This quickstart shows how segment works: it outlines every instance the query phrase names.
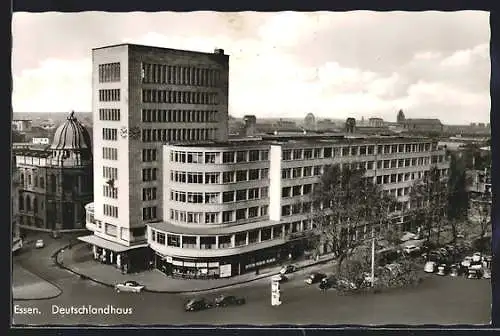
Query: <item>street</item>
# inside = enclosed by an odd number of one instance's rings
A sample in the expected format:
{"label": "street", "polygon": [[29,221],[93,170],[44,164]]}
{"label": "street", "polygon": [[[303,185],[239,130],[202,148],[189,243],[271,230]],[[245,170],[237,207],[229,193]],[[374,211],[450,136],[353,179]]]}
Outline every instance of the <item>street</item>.
{"label": "street", "polygon": [[[340,295],[333,291],[322,293],[316,285],[308,286],[303,282],[307,270],[290,276],[290,281],[282,285],[282,306],[272,307],[270,303],[270,279],[201,295],[161,294],[144,292],[139,294],[129,293],[117,293],[111,288],[96,284],[89,280],[84,280],[53,265],[50,256],[61,241],[52,241],[50,246],[39,250],[27,250],[15,260],[31,272],[41,275],[58,286],[64,291],[59,297],[47,300],[14,302],[15,309],[19,312],[25,308],[35,308],[31,314],[13,314],[13,324],[40,325],[74,325],[78,324],[99,325],[118,325],[123,324],[144,325],[243,324],[260,325],[293,324],[357,324],[370,325],[393,324],[487,324],[490,320],[491,287],[489,280],[469,280],[462,278],[440,277],[436,275],[429,275],[420,286],[377,294]],[[218,308],[197,312],[185,312],[182,307],[188,299],[195,296],[202,296],[211,299],[220,293],[231,294],[246,298],[247,304],[236,307]],[[52,313],[58,308],[80,307],[90,305],[94,308],[103,308],[109,305],[124,309],[131,308],[131,313],[124,315],[115,314],[85,315]]]}

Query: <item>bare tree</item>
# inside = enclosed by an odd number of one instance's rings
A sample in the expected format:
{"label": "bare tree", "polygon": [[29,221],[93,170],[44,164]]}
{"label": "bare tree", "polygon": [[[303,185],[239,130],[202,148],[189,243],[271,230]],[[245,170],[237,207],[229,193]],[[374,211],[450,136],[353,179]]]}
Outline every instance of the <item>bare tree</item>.
{"label": "bare tree", "polygon": [[447,184],[447,178],[442,176],[440,171],[436,166],[432,166],[430,170],[424,173],[423,177],[415,181],[411,188],[410,195],[410,210],[413,216],[413,220],[422,226],[427,234],[427,240],[430,241],[433,229],[437,231],[437,242],[439,242],[441,228],[446,218],[447,203],[448,199]]}
{"label": "bare tree", "polygon": [[312,217],[315,229],[319,237],[318,242],[318,247],[324,247],[336,254],[338,261],[337,267],[340,272],[343,261],[349,258],[352,253],[359,245],[365,243],[357,235],[364,225],[383,225],[387,223],[387,215],[394,206],[395,202],[372,183],[372,177],[365,177],[365,169],[354,169],[348,166],[341,169],[340,165],[332,165],[326,167],[318,186],[314,191],[313,198],[314,209]]}

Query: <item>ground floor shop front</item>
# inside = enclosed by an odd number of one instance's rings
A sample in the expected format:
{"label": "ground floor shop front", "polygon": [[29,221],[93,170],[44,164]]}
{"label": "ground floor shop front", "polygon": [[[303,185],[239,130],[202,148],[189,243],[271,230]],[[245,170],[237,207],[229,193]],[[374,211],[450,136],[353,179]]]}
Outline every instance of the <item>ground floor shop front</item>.
{"label": "ground floor shop front", "polygon": [[154,267],[169,276],[192,279],[207,279],[231,277],[251,272],[259,273],[261,269],[267,267],[287,262],[292,262],[298,258],[302,257],[306,251],[307,243],[300,241],[293,241],[283,245],[231,256],[215,258],[185,258],[177,256],[165,256],[158,253],[154,254]]}
{"label": "ground floor shop front", "polygon": [[123,273],[133,273],[143,271],[152,268],[152,257],[153,255],[151,249],[145,244],[134,246],[124,246],[93,235],[78,238],[79,240],[88,244],[94,260],[101,263],[113,266]]}

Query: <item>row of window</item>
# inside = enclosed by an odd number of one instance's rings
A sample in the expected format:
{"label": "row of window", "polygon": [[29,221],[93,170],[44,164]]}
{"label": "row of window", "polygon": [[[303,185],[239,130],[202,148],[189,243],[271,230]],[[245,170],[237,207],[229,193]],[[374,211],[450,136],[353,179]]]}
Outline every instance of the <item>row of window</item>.
{"label": "row of window", "polygon": [[194,122],[198,123],[217,122],[218,120],[217,116],[219,111],[215,110],[183,110],[175,109],[177,110],[153,109],[142,109],[142,122],[152,122],[156,123],[171,122]]}
{"label": "row of window", "polygon": [[109,63],[107,64],[100,64],[98,67],[98,71],[99,83],[115,82],[119,82],[120,80],[120,63]]}
{"label": "row of window", "polygon": [[144,168],[142,171],[142,181],[145,182],[152,181],[156,181],[157,179],[157,168]]}
{"label": "row of window", "polygon": [[[220,172],[210,172],[206,173],[198,172],[171,171],[170,177],[171,181],[179,183],[212,184],[216,184],[220,183]],[[268,179],[269,169],[265,168],[263,169],[256,169],[222,172],[222,183],[229,183],[249,181],[263,179]]]}
{"label": "row of window", "polygon": [[217,133],[217,128],[183,128],[181,129],[142,129],[142,142],[158,142],[181,141],[197,141],[212,140],[216,139]]}
{"label": "row of window", "polygon": [[143,201],[147,201],[156,200],[157,198],[157,188],[155,187],[150,187],[146,188],[143,188],[142,191],[142,199]]}
{"label": "row of window", "polygon": [[268,197],[268,187],[261,187],[263,188],[258,188],[242,189],[234,191],[227,191],[223,192],[222,201],[223,203],[227,203],[259,199],[263,199]]}
{"label": "row of window", "polygon": [[205,236],[191,236],[185,235],[169,234],[152,229],[150,237],[151,241],[164,245],[172,247],[193,248],[206,249],[227,248],[244,246],[249,244],[261,242],[273,239],[279,239],[291,233],[310,231],[313,227],[311,220],[303,220],[273,226],[260,229],[256,229],[244,232],[240,232],[233,235]]}
{"label": "row of window", "polygon": [[33,187],[45,188],[45,180],[43,176],[40,176],[38,179],[36,175],[33,175],[33,179],[32,180],[32,175],[28,173],[26,175],[26,179],[25,181],[25,176],[22,172],[20,175],[20,179],[19,181],[21,185],[24,185],[26,181],[28,185],[29,186],[33,185]]}
{"label": "row of window", "polygon": [[106,204],[103,204],[103,214],[106,216],[117,218],[118,218],[118,207]]}
{"label": "row of window", "polygon": [[209,212],[205,213],[201,212],[191,212],[180,210],[170,209],[170,220],[176,222],[196,224],[212,224],[229,223],[259,217],[263,217],[268,215],[268,205],[258,206],[245,208],[220,212]]}
{"label": "row of window", "polygon": [[111,167],[103,166],[103,177],[106,179],[112,180],[116,180],[118,177],[118,169],[113,167]]}
{"label": "row of window", "polygon": [[156,220],[157,218],[157,207],[155,206],[151,206],[149,207],[144,207],[142,210],[142,217],[144,221]]}
{"label": "row of window", "polygon": [[104,147],[102,148],[103,152],[103,159],[110,160],[117,160],[118,152],[117,148],[108,147]]}
{"label": "row of window", "polygon": [[104,109],[99,109],[99,120],[108,121],[120,121],[120,109],[116,109],[102,108]]}
{"label": "row of window", "polygon": [[233,191],[227,191],[222,193],[222,201],[220,192],[188,192],[172,190],[170,198],[173,201],[185,203],[212,204],[217,204],[250,200],[254,200],[266,198],[268,197],[268,187],[261,188],[256,188],[244,189]]}
{"label": "row of window", "polygon": [[116,101],[120,101],[120,89],[100,89],[99,92],[99,101],[103,102]]}
{"label": "row of window", "polygon": [[344,147],[336,147],[289,149],[283,149],[282,154],[283,160],[295,160],[329,158],[336,156],[354,156],[367,155],[384,154],[403,153],[424,152],[435,151],[437,148],[437,143],[419,143],[417,144],[400,144],[378,145],[355,145]]}
{"label": "row of window", "polygon": [[[221,152],[196,152],[174,151],[170,151],[170,161],[182,163],[204,163],[215,164],[220,162]],[[244,150],[246,151],[228,152],[222,152],[222,163],[233,163],[248,162],[265,161],[269,160],[269,150]]]}
{"label": "row of window", "polygon": [[118,189],[110,185],[106,184],[104,184],[103,187],[103,196],[109,198],[117,199],[118,193]]}
{"label": "row of window", "polygon": [[102,138],[103,140],[116,141],[117,139],[117,129],[115,128],[103,128],[102,131]]}
{"label": "row of window", "polygon": [[142,90],[142,103],[154,103],[177,104],[211,105],[219,105],[219,97],[217,92],[206,92],[184,91],[161,90],[147,89]]}
{"label": "row of window", "polygon": [[219,70],[186,66],[173,66],[161,64],[155,64],[143,63],[143,83],[165,84],[184,85],[210,87],[217,87],[220,82],[221,74]]}
{"label": "row of window", "polygon": [[145,162],[152,162],[157,161],[157,149],[143,149],[142,152],[142,161]]}
{"label": "row of window", "polygon": [[36,197],[29,198],[31,197],[27,194],[24,198],[23,195],[19,195],[18,198],[18,207],[19,211],[24,211],[29,212],[33,211],[34,214],[37,214],[39,209],[42,210],[44,209],[44,201],[42,200],[39,201]]}

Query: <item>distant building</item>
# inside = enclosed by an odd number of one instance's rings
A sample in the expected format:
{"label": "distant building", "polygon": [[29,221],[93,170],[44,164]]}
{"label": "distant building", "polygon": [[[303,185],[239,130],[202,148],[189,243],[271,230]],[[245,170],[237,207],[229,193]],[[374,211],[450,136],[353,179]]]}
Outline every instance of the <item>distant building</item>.
{"label": "distant building", "polygon": [[397,123],[399,124],[403,124],[405,120],[406,119],[403,111],[401,110],[399,110],[397,116]]}
{"label": "distant building", "polygon": [[316,130],[317,122],[316,124],[316,119],[313,113],[308,113],[305,118],[304,121],[304,127],[309,130]]}
{"label": "distant building", "polygon": [[369,125],[371,127],[383,127],[385,126],[384,121],[382,118],[378,118],[372,117],[374,118],[369,118],[368,126]]}
{"label": "distant building", "polygon": [[15,119],[13,120],[12,121],[12,126],[13,130],[15,130],[19,132],[27,132],[31,131],[32,125],[32,120],[28,119]]}
{"label": "distant building", "polygon": [[492,201],[491,178],[491,168],[487,168],[483,170],[468,170],[467,173],[470,183],[468,187],[469,195],[469,218],[471,221],[478,222],[486,220],[490,220]]}
{"label": "distant building", "polygon": [[92,153],[90,137],[86,129],[75,117],[73,112],[57,130],[51,145],[18,144],[12,147],[16,160],[16,167],[19,178],[19,189],[17,208],[19,214],[18,221],[20,229],[25,230],[50,231],[69,231],[85,229],[85,205],[93,200],[93,192]]}
{"label": "distant building", "polygon": [[337,127],[336,123],[329,119],[323,119],[316,122],[316,131],[321,132],[327,132],[336,131],[338,126]]}
{"label": "distant building", "polygon": [[405,131],[410,132],[419,132],[417,133],[426,132],[436,132],[440,133],[443,132],[444,126],[439,119],[421,119],[423,118],[415,119],[407,119],[404,114],[402,110],[399,110],[397,116],[397,124],[402,127]]}
{"label": "distant building", "polygon": [[345,128],[345,132],[348,133],[354,133],[356,130],[356,119],[354,118],[348,118],[346,119]]}
{"label": "distant building", "polygon": [[243,130],[241,135],[249,137],[251,136],[255,136],[256,134],[256,117],[253,115],[247,115],[243,118],[244,122],[244,126],[242,127],[242,131]]}

